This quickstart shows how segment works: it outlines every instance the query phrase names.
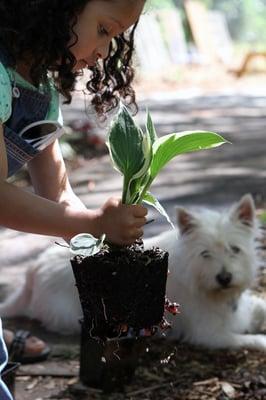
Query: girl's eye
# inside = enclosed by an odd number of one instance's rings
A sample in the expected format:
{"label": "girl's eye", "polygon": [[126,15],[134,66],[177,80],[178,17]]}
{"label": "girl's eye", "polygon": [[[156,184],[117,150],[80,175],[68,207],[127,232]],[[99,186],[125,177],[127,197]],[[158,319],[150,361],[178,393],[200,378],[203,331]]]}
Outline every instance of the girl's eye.
{"label": "girl's eye", "polygon": [[238,254],[240,252],[240,248],[236,246],[230,246],[231,249],[234,254]]}
{"label": "girl's eye", "polygon": [[203,251],[199,254],[204,258],[210,258],[211,256],[210,252],[206,250]]}
{"label": "girl's eye", "polygon": [[103,25],[99,25],[98,30],[99,35],[104,36],[109,36],[109,32],[107,30]]}

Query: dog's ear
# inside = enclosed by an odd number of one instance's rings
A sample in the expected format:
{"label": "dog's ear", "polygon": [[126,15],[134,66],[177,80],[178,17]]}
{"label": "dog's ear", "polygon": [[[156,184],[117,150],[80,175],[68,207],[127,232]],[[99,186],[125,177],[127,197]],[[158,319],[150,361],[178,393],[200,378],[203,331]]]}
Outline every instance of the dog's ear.
{"label": "dog's ear", "polygon": [[255,206],[254,201],[251,195],[249,194],[245,194],[240,200],[232,209],[231,218],[234,220],[238,220],[243,224],[250,227],[253,227],[255,223]]}
{"label": "dog's ear", "polygon": [[195,227],[197,225],[195,217],[193,215],[183,208],[179,207],[176,208],[177,224],[181,233],[182,234],[186,234],[191,232]]}

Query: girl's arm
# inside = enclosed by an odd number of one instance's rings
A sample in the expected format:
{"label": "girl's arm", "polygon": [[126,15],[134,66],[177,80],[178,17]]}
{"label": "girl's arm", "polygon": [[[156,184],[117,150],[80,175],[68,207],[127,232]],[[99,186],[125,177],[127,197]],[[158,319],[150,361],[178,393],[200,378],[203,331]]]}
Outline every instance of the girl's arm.
{"label": "girl's arm", "polygon": [[46,148],[43,152],[28,163],[28,168],[35,193],[47,199],[82,210],[86,209],[85,205],[82,202],[75,194],[72,189],[68,178],[65,165],[59,145],[57,140]]}
{"label": "girl's arm", "polygon": [[6,157],[2,126],[0,124],[0,158],[4,173],[0,179],[0,225],[20,231],[62,237],[68,239],[82,232],[88,232],[97,237],[104,233],[109,241],[118,244],[130,244],[143,234],[142,228],[146,221],[147,210],[141,205],[128,206],[123,204],[117,199],[109,198],[103,206],[96,210],[87,210],[73,193],[68,181],[63,160],[56,142],[29,163],[30,172],[36,193],[31,193],[5,181],[7,168]]}
{"label": "girl's arm", "polygon": [[[53,145],[42,154],[36,158],[36,167],[40,169],[39,173],[35,170],[32,159],[30,168],[33,181],[37,194],[31,193],[5,181],[7,174],[7,159],[2,126],[0,124],[0,225],[20,231],[54,236],[71,237],[81,232],[90,232],[98,237],[102,232],[97,220],[100,215],[100,210],[89,210],[85,209],[73,194],[65,174],[65,170],[59,156],[54,158],[52,162],[48,163],[49,153],[58,152],[54,150],[56,144]],[[70,199],[72,193],[77,205],[79,202],[79,211],[76,206],[71,206],[70,203],[75,204]],[[67,192],[68,200],[64,202],[63,199]],[[54,175],[51,166],[53,163],[55,166]],[[47,166],[41,162],[43,156],[43,161],[47,161]],[[43,182],[38,182],[38,178],[43,178]]]}

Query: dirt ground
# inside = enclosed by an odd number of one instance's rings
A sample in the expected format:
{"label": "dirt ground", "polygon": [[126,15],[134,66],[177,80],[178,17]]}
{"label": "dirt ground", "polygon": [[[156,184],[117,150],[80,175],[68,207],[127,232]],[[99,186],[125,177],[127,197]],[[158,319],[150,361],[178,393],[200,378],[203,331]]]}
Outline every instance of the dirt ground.
{"label": "dirt ground", "polygon": [[[53,345],[52,357],[47,361],[40,364],[21,366],[18,371],[15,384],[16,394],[16,400],[43,400],[47,399],[76,400],[126,400],[223,400],[234,399],[261,400],[266,399],[266,354],[258,351],[240,350],[208,350],[175,342],[169,342],[164,339],[143,339],[137,367],[130,383],[124,387],[124,392],[105,393],[100,390],[89,389],[79,383],[79,339],[75,337],[63,338],[50,334],[48,338]],[[260,296],[265,296],[266,290],[266,237],[257,245],[261,260],[259,277],[253,290]],[[25,329],[25,320],[20,322]],[[37,323],[34,330],[38,333]],[[12,329],[12,320],[8,324]],[[35,327],[32,321],[31,329]]]}
{"label": "dirt ground", "polygon": [[171,345],[164,343],[154,343],[149,346],[149,358],[141,362],[130,385],[125,386],[125,393],[103,393],[99,390],[88,389],[77,383],[74,371],[77,363],[72,363],[73,376],[56,377],[21,375],[22,370],[16,380],[16,400],[23,400],[52,399],[73,400],[83,399],[90,400],[120,400],[124,399],[137,400],[218,400],[237,399],[262,400],[266,398],[266,386],[265,373],[266,355],[258,352],[250,352],[246,350],[238,351],[209,351],[179,344]]}
{"label": "dirt ground", "polygon": [[[261,400],[266,399],[266,354],[258,351],[240,350],[208,350],[175,342],[169,342],[164,339],[145,339],[141,349],[137,367],[130,383],[125,386],[123,392],[104,393],[100,390],[87,388],[79,383],[78,377],[79,369],[79,353],[78,338],[64,338],[61,344],[57,342],[52,334],[49,341],[54,341],[54,350],[50,360],[41,364],[23,366],[18,369],[16,381],[16,400],[42,400],[46,399],[77,400],[180,400],[223,400],[234,399]],[[259,278],[253,290],[259,295],[265,296],[266,288],[266,239],[258,244],[261,260]]]}

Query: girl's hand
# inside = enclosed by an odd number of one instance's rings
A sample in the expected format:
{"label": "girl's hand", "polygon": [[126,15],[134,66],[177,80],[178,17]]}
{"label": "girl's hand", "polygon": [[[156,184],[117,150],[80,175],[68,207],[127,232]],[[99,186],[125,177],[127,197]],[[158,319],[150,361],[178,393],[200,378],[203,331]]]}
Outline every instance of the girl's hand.
{"label": "girl's hand", "polygon": [[147,209],[141,205],[126,205],[121,203],[121,199],[117,198],[109,198],[105,204],[100,208],[99,219],[99,223],[102,233],[105,233],[107,240],[114,244],[127,245],[134,243],[134,241],[143,235],[143,230],[142,228],[146,222]]}

